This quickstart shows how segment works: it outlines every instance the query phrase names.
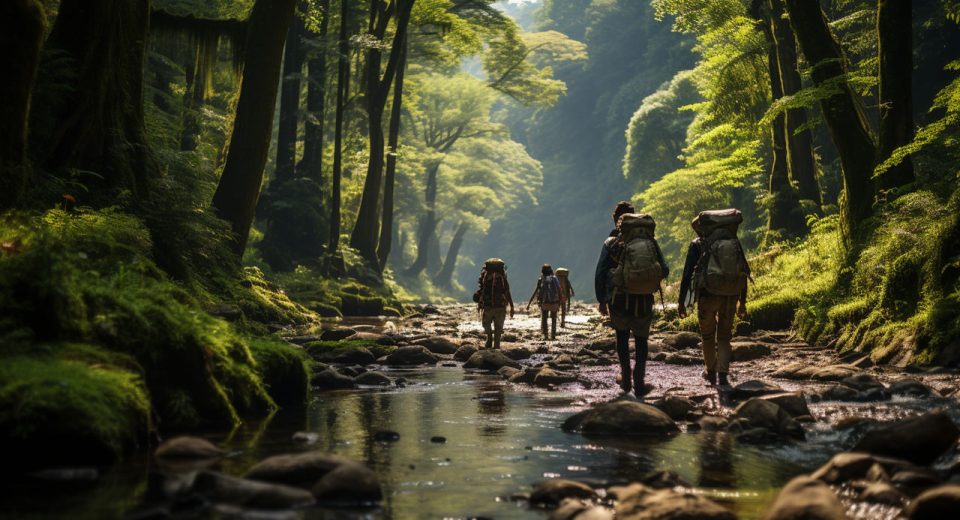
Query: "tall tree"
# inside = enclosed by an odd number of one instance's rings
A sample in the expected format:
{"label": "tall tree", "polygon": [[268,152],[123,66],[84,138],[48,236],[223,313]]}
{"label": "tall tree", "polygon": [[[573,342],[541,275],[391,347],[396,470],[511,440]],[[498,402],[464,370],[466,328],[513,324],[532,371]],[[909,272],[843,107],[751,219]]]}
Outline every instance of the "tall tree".
{"label": "tall tree", "polygon": [[[878,0],[877,23],[879,66],[879,104],[880,122],[878,156],[879,161],[885,161],[895,149],[911,142],[914,136],[912,93],[913,60],[912,29],[912,0]],[[885,170],[877,179],[878,189],[893,189],[914,181],[914,173],[910,157],[906,156],[898,164]]]}
{"label": "tall tree", "polygon": [[438,287],[445,289],[452,289],[452,280],[458,256],[463,244],[465,235],[469,230],[469,221],[464,220],[459,223],[448,248],[443,264],[439,271],[433,277],[434,284]]}
{"label": "tall tree", "polygon": [[341,209],[341,191],[343,134],[346,103],[349,92],[350,70],[349,42],[348,38],[350,14],[349,0],[340,0],[340,25],[338,37],[338,70],[335,114],[334,153],[332,171],[330,222],[328,253],[334,254],[338,251],[341,228],[340,215]]}
{"label": "tall tree", "polygon": [[0,82],[0,124],[0,211],[15,205],[26,186],[28,174],[26,155],[28,123],[32,90],[39,60],[46,22],[43,7],[35,0],[12,0],[0,4],[0,48],[5,49],[0,56],[0,67],[10,75]]}
{"label": "tall tree", "polygon": [[307,97],[306,102],[307,114],[304,125],[304,154],[297,166],[297,175],[314,179],[318,184],[323,185],[322,163],[323,159],[325,107],[326,89],[327,45],[330,16],[330,0],[320,0],[319,6],[322,16],[318,33],[314,41],[316,45],[315,54],[307,61]]}
{"label": "tall tree", "polygon": [[283,61],[283,68],[280,93],[279,121],[277,133],[276,160],[274,178],[275,182],[281,183],[291,179],[294,175],[300,106],[301,82],[303,66],[302,38],[304,34],[303,23],[299,16],[294,16],[287,33]]}
{"label": "tall tree", "polygon": [[863,223],[871,215],[875,189],[872,175],[875,163],[876,147],[859,97],[846,80],[847,68],[846,57],[833,35],[819,3],[806,0],[785,0],[790,20],[802,51],[812,68],[811,75],[815,84],[820,88],[831,89],[829,95],[820,101],[825,120],[839,155],[842,169],[844,193],[841,202],[841,217],[844,239],[847,246],[856,246],[861,237],[860,231]]}
{"label": "tall tree", "polygon": [[257,0],[250,15],[239,98],[228,153],[219,184],[213,198],[213,206],[219,216],[229,222],[235,235],[234,250],[240,256],[245,249],[259,194],[269,147],[285,37],[294,11],[296,0]]}
{"label": "tall tree", "polygon": [[377,253],[379,261],[379,270],[383,271],[387,263],[391,249],[394,230],[394,191],[397,161],[397,156],[399,152],[399,142],[405,69],[408,44],[405,37],[402,46],[398,68],[394,84],[394,90],[388,132],[388,149],[384,179],[383,214]]}
{"label": "tall tree", "polygon": [[365,96],[368,121],[369,157],[362,195],[355,226],[351,235],[351,244],[370,265],[379,266],[377,251],[380,224],[379,211],[381,186],[383,179],[384,155],[383,116],[387,99],[397,70],[414,0],[393,0],[388,4],[386,0],[371,0],[368,33],[376,42],[384,41],[391,18],[396,14],[396,28],[390,48],[390,55],[385,70],[381,73],[382,50],[379,45],[372,45],[366,50],[365,77]]}

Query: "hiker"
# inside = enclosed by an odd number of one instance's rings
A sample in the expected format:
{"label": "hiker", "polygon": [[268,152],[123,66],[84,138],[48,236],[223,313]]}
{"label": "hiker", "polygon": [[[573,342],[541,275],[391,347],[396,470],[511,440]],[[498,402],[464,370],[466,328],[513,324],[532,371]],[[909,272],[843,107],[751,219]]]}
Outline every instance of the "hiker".
{"label": "hiker", "polygon": [[555,273],[559,280],[561,285],[561,292],[563,300],[560,311],[560,327],[565,329],[565,319],[566,315],[569,311],[570,303],[575,293],[569,278],[569,269],[561,267],[555,270]]}
{"label": "hiker", "polygon": [[[633,392],[639,397],[645,395],[649,390],[645,383],[645,369],[648,352],[648,338],[653,318],[654,293],[659,291],[661,282],[667,275],[669,271],[658,244],[654,238],[655,222],[649,215],[635,213],[635,208],[630,202],[622,201],[615,207],[612,217],[617,227],[609,235],[603,244],[595,275],[595,289],[601,315],[610,317],[610,324],[616,332],[616,346],[620,367],[620,385],[625,393],[631,391],[631,375]],[[634,335],[636,360],[632,372],[630,366],[629,343],[631,331]]]}
{"label": "hiker", "polygon": [[506,308],[509,304],[511,319],[514,315],[514,306],[506,273],[506,267],[504,261],[498,258],[491,258],[486,260],[480,274],[478,282],[479,288],[474,294],[473,299],[478,305],[481,315],[481,320],[486,336],[485,349],[500,349],[501,338],[506,317]]}
{"label": "hiker", "polygon": [[691,223],[698,236],[689,246],[680,287],[679,316],[684,319],[687,315],[687,306],[697,303],[705,369],[701,376],[711,385],[727,386],[729,369],[732,353],[730,341],[733,335],[735,315],[747,320],[747,283],[750,276],[749,266],[736,233],[739,225],[743,220],[741,212],[736,209],[702,211]]}
{"label": "hiker", "polygon": [[[556,340],[557,314],[563,304],[563,296],[559,279],[555,276],[551,264],[544,264],[541,269],[541,276],[527,304],[528,311],[532,302],[536,298],[541,311],[541,328],[544,339]],[[547,320],[548,314],[551,321],[550,335],[548,336]]]}

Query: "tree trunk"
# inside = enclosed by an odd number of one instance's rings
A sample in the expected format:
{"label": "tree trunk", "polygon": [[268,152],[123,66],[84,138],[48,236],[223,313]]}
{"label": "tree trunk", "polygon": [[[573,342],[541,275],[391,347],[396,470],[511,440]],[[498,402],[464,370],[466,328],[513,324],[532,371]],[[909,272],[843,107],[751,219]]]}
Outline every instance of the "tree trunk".
{"label": "tree trunk", "polygon": [[320,49],[317,55],[308,61],[307,94],[307,106],[308,116],[305,121],[304,140],[304,155],[297,167],[297,175],[313,179],[323,187],[323,176],[322,169],[324,138],[323,128],[325,117],[326,78],[328,33],[330,14],[330,0],[321,0],[320,7],[323,14],[317,39],[320,43]]}
{"label": "tree trunk", "polygon": [[192,59],[185,67],[185,91],[183,97],[183,112],[180,143],[180,151],[194,151],[199,144],[201,130],[200,111],[204,101],[204,94],[203,79],[197,76],[202,74],[200,64],[202,59],[203,47],[198,45]]}
{"label": "tree trunk", "polygon": [[283,62],[283,69],[281,86],[274,181],[280,183],[293,179],[296,155],[297,133],[299,118],[300,99],[303,62],[301,38],[303,33],[302,21],[294,15],[287,34]]}
{"label": "tree trunk", "polygon": [[383,272],[388,260],[391,249],[394,227],[394,188],[400,129],[404,75],[406,64],[407,43],[403,40],[398,68],[396,73],[392,106],[389,127],[388,150],[384,180],[383,211],[383,219],[380,231],[380,238],[377,252],[380,271]]}
{"label": "tree trunk", "polygon": [[404,272],[405,276],[412,277],[418,276],[428,265],[431,240],[435,235],[437,225],[436,208],[437,179],[440,163],[429,166],[425,187],[425,201],[427,210],[419,222],[417,237],[417,255],[414,261]]}
{"label": "tree trunk", "polygon": [[[878,161],[885,161],[895,149],[911,142],[914,136],[912,93],[912,0],[878,0],[877,25],[879,65],[879,108],[880,120]],[[887,190],[897,188],[913,182],[914,176],[912,162],[909,156],[879,176],[877,181],[879,190]]]}
{"label": "tree trunk", "polygon": [[[34,135],[33,144],[38,155],[45,158],[46,168],[51,171],[80,170],[97,174],[83,179],[90,191],[88,196],[97,204],[115,204],[118,191],[129,190],[136,200],[142,200],[149,192],[148,183],[160,173],[148,147],[144,122],[144,98],[143,77],[145,42],[148,28],[150,8],[148,0],[63,0],[45,47],[45,57],[57,61],[60,73],[38,78],[36,94],[47,96],[43,101],[42,115],[37,114],[40,105],[36,104],[33,113],[44,121],[44,135]],[[71,89],[65,93],[58,84],[69,80]]]}
{"label": "tree trunk", "polygon": [[29,173],[29,168],[26,158],[28,123],[32,90],[40,56],[46,22],[43,7],[35,0],[8,0],[0,4],[0,48],[4,49],[0,57],[4,61],[0,68],[9,74],[0,84],[0,140],[0,210],[11,208],[17,204],[27,184]]}
{"label": "tree trunk", "polygon": [[346,99],[349,92],[350,68],[349,43],[348,39],[349,7],[349,0],[340,0],[341,8],[341,16],[338,40],[338,77],[335,113],[335,136],[331,196],[330,231],[328,249],[328,254],[334,254],[338,251],[340,238],[342,157],[344,120]]}
{"label": "tree trunk", "polygon": [[[822,205],[822,198],[814,153],[812,132],[805,127],[808,121],[806,109],[798,108],[786,111],[786,142],[790,176],[797,186],[797,191],[800,199],[812,201],[818,213]],[[783,94],[788,97],[796,94],[802,87],[801,77],[799,72],[795,36],[788,20],[784,16],[782,0],[769,0],[771,27],[777,50],[779,71]]]}
{"label": "tree trunk", "polygon": [[876,148],[859,97],[842,78],[847,73],[845,56],[832,34],[818,2],[806,0],[786,0],[787,10],[802,51],[811,65],[813,81],[818,85],[839,81],[840,92],[820,102],[825,119],[840,158],[843,174],[844,195],[841,201],[841,216],[843,236],[848,249],[854,250],[862,237],[860,232],[863,224],[871,214],[875,189],[872,174],[876,158]]}
{"label": "tree trunk", "polygon": [[468,222],[462,221],[458,226],[452,239],[442,266],[438,273],[434,277],[434,284],[438,287],[446,289],[452,288],[452,279],[455,269],[459,252],[461,248],[466,234],[469,228]]}
{"label": "tree trunk", "polygon": [[[351,238],[351,244],[370,265],[379,266],[377,251],[380,222],[379,216],[380,188],[383,180],[384,156],[384,143],[382,119],[388,94],[396,72],[414,0],[397,0],[396,7],[397,12],[396,31],[391,47],[390,58],[381,80],[381,51],[375,46],[367,50],[365,96],[367,101],[369,152],[368,166],[356,222]],[[371,18],[368,32],[378,40],[383,40],[390,17],[389,10],[382,0],[371,0]]]}
{"label": "tree trunk", "polygon": [[245,248],[258,199],[271,138],[274,106],[276,99],[285,37],[294,11],[296,0],[257,0],[250,15],[247,40],[245,46],[244,69],[239,98],[228,153],[219,184],[213,198],[213,206],[219,216],[229,222],[235,235],[234,251],[241,257]]}

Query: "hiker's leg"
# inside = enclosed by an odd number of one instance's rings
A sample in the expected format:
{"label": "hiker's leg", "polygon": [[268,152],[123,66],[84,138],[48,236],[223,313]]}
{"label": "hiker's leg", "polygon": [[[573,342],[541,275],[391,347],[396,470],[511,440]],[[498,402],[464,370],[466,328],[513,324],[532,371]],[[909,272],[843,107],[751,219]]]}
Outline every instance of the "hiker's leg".
{"label": "hiker's leg", "polygon": [[556,339],[557,321],[557,311],[550,311],[551,319],[551,339]]}
{"label": "hiker's leg", "polygon": [[548,328],[547,323],[548,315],[548,311],[541,309],[541,329],[542,335],[546,340],[548,337]]}
{"label": "hiker's leg", "polygon": [[629,392],[631,388],[631,375],[629,351],[630,330],[626,330],[616,330],[616,347],[621,373],[621,381],[620,386],[624,392]]}
{"label": "hiker's leg", "polygon": [[488,349],[492,347],[493,341],[493,329],[492,325],[493,319],[493,313],[491,309],[484,309],[482,313],[482,323],[483,327],[486,337],[485,346],[484,348]]}
{"label": "hiker's leg", "polygon": [[565,319],[567,311],[567,305],[568,304],[565,303],[561,304],[560,315],[560,326],[561,328],[565,328]]}
{"label": "hiker's leg", "polygon": [[504,324],[506,317],[506,308],[501,309],[497,309],[494,318],[494,338],[493,349],[500,349],[501,340]]}
{"label": "hiker's leg", "polygon": [[638,397],[644,392],[645,376],[645,370],[648,353],[648,337],[636,335],[635,340],[635,363],[633,371],[633,381],[634,391]]}
{"label": "hiker's leg", "polygon": [[716,348],[717,344],[716,336],[717,330],[718,298],[708,294],[702,295],[697,303],[698,307],[698,314],[705,368],[708,373],[717,371],[717,352]]}
{"label": "hiker's leg", "polygon": [[717,313],[717,372],[721,375],[721,379],[725,379],[725,375],[729,372],[729,367],[732,355],[731,340],[733,335],[734,323],[737,301],[737,296],[728,296],[722,298]]}

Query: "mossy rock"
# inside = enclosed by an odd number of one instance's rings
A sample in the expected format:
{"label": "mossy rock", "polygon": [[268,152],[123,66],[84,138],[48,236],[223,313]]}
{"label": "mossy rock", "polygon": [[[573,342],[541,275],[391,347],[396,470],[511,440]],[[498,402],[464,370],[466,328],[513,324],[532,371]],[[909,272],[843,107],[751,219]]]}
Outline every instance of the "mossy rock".
{"label": "mossy rock", "polygon": [[374,341],[360,340],[348,340],[341,341],[316,341],[305,344],[305,349],[308,355],[318,361],[329,362],[339,357],[343,352],[356,349],[363,348],[368,350],[377,358],[385,356],[396,350],[397,346],[383,345],[379,344]]}
{"label": "mossy rock", "polygon": [[345,293],[341,295],[341,312],[346,316],[380,316],[384,315],[387,302],[385,298],[378,296],[361,296]]}
{"label": "mossy rock", "polygon": [[271,340],[250,339],[250,349],[256,362],[257,372],[260,376],[270,396],[279,406],[295,406],[304,404],[308,398],[310,375],[309,358],[302,348],[292,345]]}
{"label": "mossy rock", "polygon": [[793,323],[796,309],[801,304],[797,298],[777,294],[770,297],[762,298],[747,304],[750,315],[746,329],[750,331],[759,330],[782,330],[790,328]]}

